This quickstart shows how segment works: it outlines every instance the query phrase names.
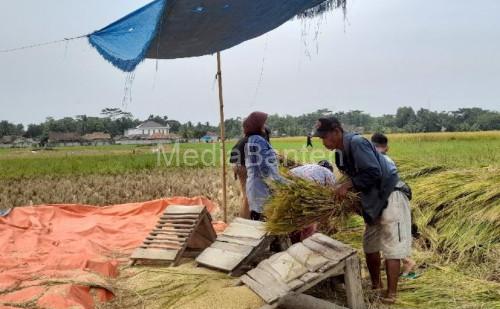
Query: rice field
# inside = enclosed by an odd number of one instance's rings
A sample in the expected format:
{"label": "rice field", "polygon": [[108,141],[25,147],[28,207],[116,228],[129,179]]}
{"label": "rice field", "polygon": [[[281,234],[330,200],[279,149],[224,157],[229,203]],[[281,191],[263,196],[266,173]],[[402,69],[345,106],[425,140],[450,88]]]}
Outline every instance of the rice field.
{"label": "rice field", "polygon": [[[475,132],[469,133],[401,134],[389,135],[391,156],[397,164],[401,174],[412,186],[414,193],[412,204],[414,219],[420,230],[420,237],[414,243],[414,258],[418,264],[419,279],[402,281],[400,296],[395,308],[500,308],[500,132]],[[221,182],[219,170],[221,154],[217,144],[183,144],[157,147],[114,146],[57,148],[53,150],[33,152],[29,149],[0,149],[0,208],[48,203],[72,203],[102,205],[147,200],[176,195],[204,195],[218,203],[222,200]],[[300,162],[316,162],[322,159],[333,159],[332,153],[325,151],[317,140],[313,149],[305,149],[305,138],[279,138],[272,141],[274,147],[283,155]],[[334,236],[360,249],[363,224],[359,217],[353,217]],[[239,205],[239,188],[230,171],[228,185],[229,217],[236,215]],[[168,293],[161,304],[170,304]],[[384,308],[379,303],[374,302],[371,308]],[[151,298],[151,289],[143,299]],[[367,273],[364,269],[363,274],[366,281]]]}

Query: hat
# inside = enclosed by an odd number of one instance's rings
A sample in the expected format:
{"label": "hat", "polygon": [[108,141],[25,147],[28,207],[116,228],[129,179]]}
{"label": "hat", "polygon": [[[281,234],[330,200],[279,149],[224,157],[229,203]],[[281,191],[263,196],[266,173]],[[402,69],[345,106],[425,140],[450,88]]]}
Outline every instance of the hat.
{"label": "hat", "polygon": [[317,122],[315,128],[314,136],[317,137],[323,138],[328,132],[333,130],[336,128],[340,128],[342,131],[342,127],[340,122],[337,118],[333,117],[330,117],[326,118],[319,118]]}
{"label": "hat", "polygon": [[260,133],[266,122],[268,117],[268,114],[261,112],[252,112],[243,122],[243,130],[245,135],[256,133]]}

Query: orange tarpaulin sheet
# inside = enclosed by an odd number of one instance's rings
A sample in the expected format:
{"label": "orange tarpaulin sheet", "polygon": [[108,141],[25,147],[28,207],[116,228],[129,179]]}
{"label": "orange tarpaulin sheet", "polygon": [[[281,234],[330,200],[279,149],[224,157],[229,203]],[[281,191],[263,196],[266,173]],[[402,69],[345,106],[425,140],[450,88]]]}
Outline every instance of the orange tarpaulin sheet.
{"label": "orange tarpaulin sheet", "polygon": [[[168,205],[205,205],[212,214],[218,207],[204,197],[192,198],[176,197],[140,203],[135,203],[102,207],[82,205],[47,205],[14,208],[10,214],[0,219],[0,308],[9,308],[29,303],[44,308],[93,308],[96,300],[105,301],[112,297],[112,289],[105,278],[118,276],[118,263],[126,262],[133,249],[139,246],[154,226],[160,216]],[[213,223],[216,230],[224,229],[222,224]]]}

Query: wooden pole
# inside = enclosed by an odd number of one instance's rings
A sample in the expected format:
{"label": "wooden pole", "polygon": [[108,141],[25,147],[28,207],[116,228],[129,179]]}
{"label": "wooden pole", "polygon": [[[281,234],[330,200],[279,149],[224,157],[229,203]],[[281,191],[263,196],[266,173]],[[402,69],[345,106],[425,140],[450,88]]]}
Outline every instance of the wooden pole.
{"label": "wooden pole", "polygon": [[222,153],[222,180],[223,200],[224,222],[228,223],[227,222],[227,199],[226,168],[226,157],[225,136],[224,113],[223,92],[222,83],[221,60],[220,52],[217,52],[217,75],[219,95],[220,119],[220,133]]}

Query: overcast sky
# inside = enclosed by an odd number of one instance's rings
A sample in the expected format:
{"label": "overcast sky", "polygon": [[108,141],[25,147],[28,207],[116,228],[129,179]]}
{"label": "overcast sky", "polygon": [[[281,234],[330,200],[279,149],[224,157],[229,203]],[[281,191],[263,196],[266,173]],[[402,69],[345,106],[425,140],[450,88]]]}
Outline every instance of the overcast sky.
{"label": "overcast sky", "polygon": [[[222,52],[224,91],[227,117],[243,116],[254,110],[295,115],[329,107],[333,111],[359,109],[375,115],[394,113],[398,106],[409,105],[416,109],[448,110],[476,106],[500,111],[500,0],[419,1],[415,0],[348,0],[347,22],[339,10],[308,21],[294,20],[263,36]],[[85,39],[46,47],[10,53],[0,53],[0,118],[18,123],[41,122],[48,116],[57,118],[82,114],[97,115],[104,107],[120,107],[142,119],[151,114],[168,115],[171,119],[218,123],[217,94],[214,81],[216,56],[160,61],[157,73],[155,60],[147,60],[138,67],[132,87],[132,100],[123,104],[126,75],[102,59]],[[54,40],[92,32],[106,25],[149,2],[151,0],[0,0],[0,50],[34,43]]]}

